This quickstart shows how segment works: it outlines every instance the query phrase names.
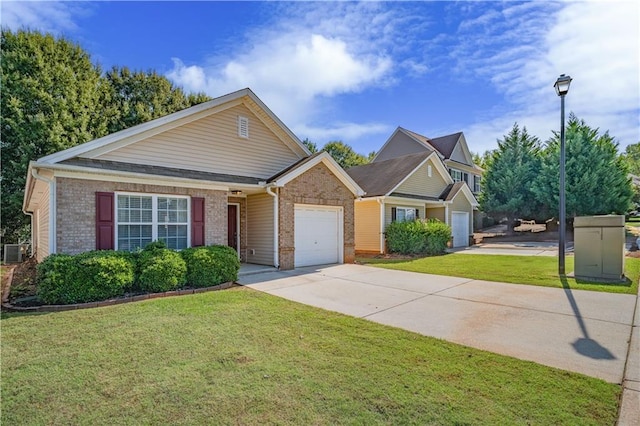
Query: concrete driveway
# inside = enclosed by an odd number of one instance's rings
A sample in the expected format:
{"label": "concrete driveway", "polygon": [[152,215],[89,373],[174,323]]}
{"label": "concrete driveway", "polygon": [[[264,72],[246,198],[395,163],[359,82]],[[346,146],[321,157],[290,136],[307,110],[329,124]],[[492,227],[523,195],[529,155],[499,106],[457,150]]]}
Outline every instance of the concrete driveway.
{"label": "concrete driveway", "polygon": [[[613,383],[622,383],[632,328],[636,296],[584,291],[574,291],[525,285],[507,284],[383,269],[365,266],[345,264],[303,268],[292,271],[277,271],[244,276],[239,279],[239,283],[251,288],[298,302],[439,338],[461,344],[603,379]],[[630,368],[638,368],[637,363]]]}

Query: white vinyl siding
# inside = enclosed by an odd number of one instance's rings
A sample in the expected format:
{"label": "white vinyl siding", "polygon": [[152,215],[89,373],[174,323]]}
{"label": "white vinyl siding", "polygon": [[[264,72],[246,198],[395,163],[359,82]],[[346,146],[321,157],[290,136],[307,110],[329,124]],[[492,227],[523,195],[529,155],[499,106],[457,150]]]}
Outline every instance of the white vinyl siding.
{"label": "white vinyl siding", "polygon": [[452,160],[457,162],[466,164],[467,160],[464,154],[464,150],[462,148],[461,143],[456,144],[456,145],[449,158]]}
{"label": "white vinyl siding", "polygon": [[371,251],[380,252],[380,213],[381,205],[376,201],[357,201],[354,203],[355,225],[355,249],[361,251]]}
{"label": "white vinyl siding", "polygon": [[[146,165],[151,165],[243,176],[266,178],[275,174],[301,158],[287,146],[246,107],[241,104],[212,115],[99,156],[96,159]],[[238,116],[248,117],[249,139],[243,139],[238,137]]]}
{"label": "white vinyl siding", "polygon": [[132,251],[143,248],[148,244],[156,240],[163,241],[170,249],[183,249],[189,247],[189,199],[185,197],[170,196],[147,194],[116,194],[116,250]]}
{"label": "white vinyl siding", "polygon": [[419,168],[410,176],[397,188],[393,191],[399,193],[426,196],[438,197],[446,187],[447,184],[443,177],[438,173],[432,173],[432,177],[429,177],[429,167],[434,167],[431,159]]}
{"label": "white vinyl siding", "polygon": [[267,194],[248,195],[246,204],[247,224],[247,262],[257,264],[270,265],[274,265],[274,219],[273,215],[274,205],[274,201],[273,197]]}

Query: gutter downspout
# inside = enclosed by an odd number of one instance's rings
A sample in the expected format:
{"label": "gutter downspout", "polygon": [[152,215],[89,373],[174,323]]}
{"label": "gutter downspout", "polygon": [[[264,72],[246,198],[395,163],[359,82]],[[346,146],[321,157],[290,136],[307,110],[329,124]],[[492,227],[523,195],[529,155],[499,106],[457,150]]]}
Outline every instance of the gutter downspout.
{"label": "gutter downspout", "polygon": [[[55,180],[46,177],[39,174],[34,167],[32,170],[32,176],[36,179],[40,180],[49,184],[49,250],[49,254],[52,254],[56,253],[57,244],[56,243],[56,201]],[[33,240],[33,234],[32,237]]]}
{"label": "gutter downspout", "polygon": [[278,194],[273,192],[272,190],[275,186],[267,186],[265,192],[274,198],[274,213],[273,211],[274,219],[274,240],[273,244],[274,248],[274,266],[279,269],[279,210],[279,199]]}

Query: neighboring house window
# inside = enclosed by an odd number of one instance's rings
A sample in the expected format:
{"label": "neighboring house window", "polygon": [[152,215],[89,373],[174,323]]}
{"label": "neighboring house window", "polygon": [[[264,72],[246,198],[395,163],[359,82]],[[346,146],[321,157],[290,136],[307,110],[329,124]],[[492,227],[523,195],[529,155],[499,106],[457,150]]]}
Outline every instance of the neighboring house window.
{"label": "neighboring house window", "polygon": [[415,208],[405,207],[392,207],[392,222],[412,221],[419,218],[419,210]]}
{"label": "neighboring house window", "polygon": [[479,193],[481,190],[481,176],[474,176],[474,191],[475,193]]}
{"label": "neighboring house window", "polygon": [[189,223],[189,197],[136,194],[117,194],[117,221],[116,232],[117,250],[131,251],[143,248],[152,241],[159,240],[165,242],[168,248],[175,249],[183,249],[188,247]]}
{"label": "neighboring house window", "polygon": [[454,169],[450,169],[450,174],[455,183],[463,180],[463,174],[461,171]]}
{"label": "neighboring house window", "polygon": [[249,138],[249,121],[248,117],[238,116],[238,136],[242,138]]}

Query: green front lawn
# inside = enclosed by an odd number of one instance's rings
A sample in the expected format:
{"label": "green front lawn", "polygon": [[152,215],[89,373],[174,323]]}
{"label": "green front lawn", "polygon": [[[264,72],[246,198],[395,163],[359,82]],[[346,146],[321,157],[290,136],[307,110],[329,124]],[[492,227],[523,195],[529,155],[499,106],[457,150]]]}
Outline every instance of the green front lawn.
{"label": "green front lawn", "polygon": [[375,323],[317,309],[244,288],[172,298],[158,299],[111,307],[37,315],[4,314],[1,322],[2,390],[2,424],[429,424],[545,424],[614,425],[621,387],[592,378],[457,345]]}
{"label": "green front lawn", "polygon": [[[596,284],[568,278],[564,282],[558,276],[558,258],[550,256],[527,256],[464,254],[449,254],[442,256],[426,257],[409,260],[400,260],[369,258],[357,258],[359,263],[391,269],[403,270],[423,273],[470,278],[480,280],[563,288],[566,284],[572,289],[579,289],[618,293],[637,294],[640,274],[640,258],[625,258],[625,273],[628,279],[627,284]],[[574,263],[574,257],[566,257],[566,271],[573,271]]]}

